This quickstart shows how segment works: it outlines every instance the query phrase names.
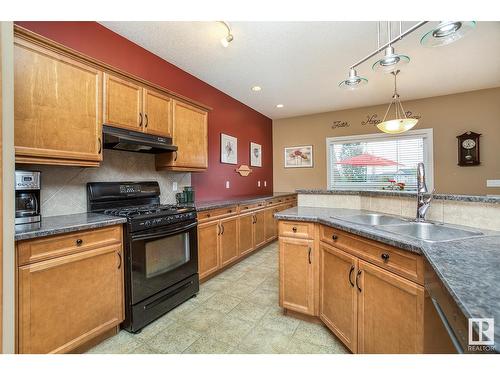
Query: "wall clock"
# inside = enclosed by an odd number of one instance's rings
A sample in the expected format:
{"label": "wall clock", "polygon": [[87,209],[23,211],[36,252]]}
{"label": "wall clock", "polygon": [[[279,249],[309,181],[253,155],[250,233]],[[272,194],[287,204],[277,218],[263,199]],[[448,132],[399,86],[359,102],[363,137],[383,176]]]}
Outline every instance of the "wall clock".
{"label": "wall clock", "polygon": [[458,142],[458,166],[472,166],[480,164],[480,155],[479,138],[482,134],[475,133],[470,131],[457,136]]}

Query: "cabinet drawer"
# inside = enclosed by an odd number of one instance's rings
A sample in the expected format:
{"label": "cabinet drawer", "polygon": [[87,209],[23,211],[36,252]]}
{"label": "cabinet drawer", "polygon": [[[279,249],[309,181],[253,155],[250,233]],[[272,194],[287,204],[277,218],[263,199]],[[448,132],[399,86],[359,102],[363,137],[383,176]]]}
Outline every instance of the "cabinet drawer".
{"label": "cabinet drawer", "polygon": [[262,201],[260,202],[248,204],[240,204],[239,208],[242,213],[250,211],[259,209],[265,207],[266,203],[265,201]]}
{"label": "cabinet drawer", "polygon": [[198,220],[199,222],[203,222],[221,218],[236,214],[237,212],[237,206],[231,206],[229,207],[221,208],[198,212],[197,217],[198,215]]}
{"label": "cabinet drawer", "polygon": [[279,236],[301,238],[306,238],[313,239],[314,235],[314,223],[301,222],[279,221]]}
{"label": "cabinet drawer", "polygon": [[320,228],[320,240],[350,253],[372,263],[406,278],[419,283],[423,285],[423,278],[424,274],[423,267],[423,260],[421,256],[374,241],[342,231],[337,229],[322,225]]}
{"label": "cabinet drawer", "polygon": [[75,232],[68,234],[58,235],[31,240],[19,241],[17,244],[17,255],[18,265],[23,265],[54,258],[99,247],[104,247],[112,244],[121,243],[122,239],[122,225],[116,225],[108,227],[92,230]]}
{"label": "cabinet drawer", "polygon": [[279,204],[285,202],[285,198],[275,198],[270,200],[269,200],[266,202],[268,207],[269,206],[270,206]]}

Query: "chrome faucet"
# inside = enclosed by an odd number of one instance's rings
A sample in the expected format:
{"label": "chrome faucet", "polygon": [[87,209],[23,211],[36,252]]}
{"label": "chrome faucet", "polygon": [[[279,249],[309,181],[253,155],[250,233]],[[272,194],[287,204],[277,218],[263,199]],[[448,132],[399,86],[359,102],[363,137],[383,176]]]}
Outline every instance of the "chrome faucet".
{"label": "chrome faucet", "polygon": [[423,163],[419,163],[417,167],[417,207],[416,222],[424,222],[425,220],[426,214],[429,208],[430,208],[430,204],[433,198],[434,190],[426,200],[425,195],[428,191],[425,179],[425,169]]}

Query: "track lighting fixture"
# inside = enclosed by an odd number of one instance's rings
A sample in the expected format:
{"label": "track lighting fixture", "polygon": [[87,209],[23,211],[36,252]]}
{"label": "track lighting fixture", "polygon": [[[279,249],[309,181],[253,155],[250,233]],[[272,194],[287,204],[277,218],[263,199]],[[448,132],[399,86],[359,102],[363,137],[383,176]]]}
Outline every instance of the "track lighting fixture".
{"label": "track lighting fixture", "polygon": [[431,47],[442,46],[452,43],[460,39],[470,31],[474,29],[476,25],[476,21],[441,21],[437,27],[424,34],[421,40],[421,44],[425,46]]}
{"label": "track lighting fixture", "polygon": [[349,72],[349,75],[347,79],[342,81],[339,83],[339,87],[351,90],[355,89],[366,84],[368,81],[367,79],[362,77],[358,76],[356,70],[352,67]]}

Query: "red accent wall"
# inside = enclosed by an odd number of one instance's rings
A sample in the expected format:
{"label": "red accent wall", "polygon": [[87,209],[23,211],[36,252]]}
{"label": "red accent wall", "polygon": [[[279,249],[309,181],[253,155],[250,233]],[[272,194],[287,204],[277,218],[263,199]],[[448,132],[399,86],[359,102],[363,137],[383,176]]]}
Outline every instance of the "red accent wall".
{"label": "red accent wall", "polygon": [[[209,115],[209,166],[206,172],[192,173],[192,183],[195,188],[197,201],[228,198],[249,195],[259,195],[272,193],[273,170],[272,165],[272,120],[222,92],[99,24],[95,22],[27,22],[15,22],[21,26],[80,52],[180,94],[205,104],[213,108]],[[221,132],[238,138],[238,164],[249,164],[249,146],[251,141],[262,145],[263,157],[263,168],[253,168],[253,172],[247,177],[242,177],[234,171],[238,166],[220,163],[220,136]],[[225,181],[230,181],[230,189],[225,189]],[[261,188],[257,187],[257,180],[261,180]],[[266,180],[268,187],[263,187]]]}

